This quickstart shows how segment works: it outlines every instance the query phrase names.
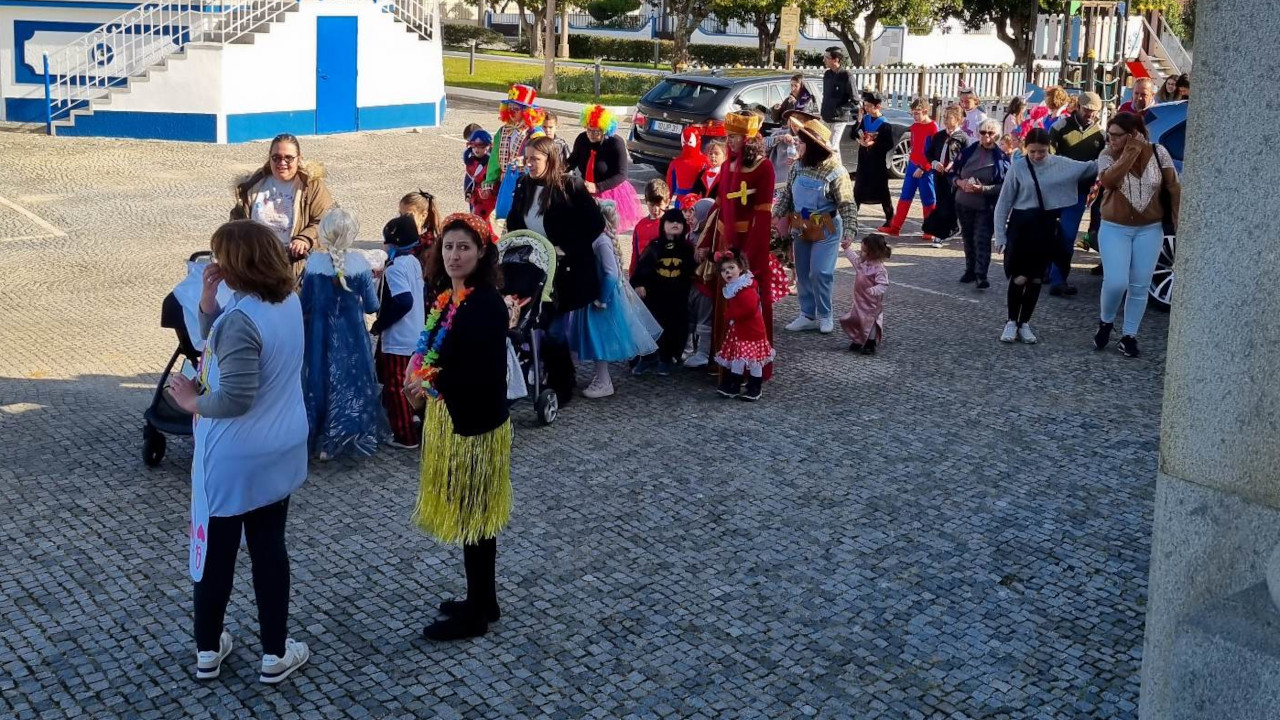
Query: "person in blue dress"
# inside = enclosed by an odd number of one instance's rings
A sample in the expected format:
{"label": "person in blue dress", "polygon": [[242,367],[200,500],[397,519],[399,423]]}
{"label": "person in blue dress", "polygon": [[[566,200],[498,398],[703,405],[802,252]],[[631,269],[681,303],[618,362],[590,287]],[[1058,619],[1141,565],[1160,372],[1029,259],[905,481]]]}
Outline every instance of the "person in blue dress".
{"label": "person in blue dress", "polygon": [[359,230],[354,215],[337,207],[323,217],[318,231],[326,252],[314,252],[307,261],[302,284],[301,299],[305,322],[305,348],[303,374],[304,397],[309,425],[310,449],[324,461],[346,455],[370,456],[379,444],[390,438],[388,420],[380,399],[380,386],[376,376],[372,348],[364,316],[378,311],[379,302],[370,264],[362,254],[349,252]]}
{"label": "person in blue dress", "polygon": [[593,243],[600,283],[600,298],[571,315],[569,327],[570,346],[581,361],[595,362],[595,376],[582,395],[587,398],[601,398],[615,394],[608,366],[609,362],[623,362],[658,351],[655,339],[661,331],[661,327],[631,287],[621,269],[617,239],[618,212],[614,203],[607,200],[599,203],[606,226],[605,230]]}

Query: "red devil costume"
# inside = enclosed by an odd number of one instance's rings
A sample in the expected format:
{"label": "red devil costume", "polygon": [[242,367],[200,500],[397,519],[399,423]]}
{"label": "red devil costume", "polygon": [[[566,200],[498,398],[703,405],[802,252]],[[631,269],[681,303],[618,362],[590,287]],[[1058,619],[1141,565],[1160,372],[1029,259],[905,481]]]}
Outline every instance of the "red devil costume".
{"label": "red devil costume", "polygon": [[695,191],[703,173],[708,168],[708,161],[701,149],[702,130],[695,126],[689,126],[682,132],[682,149],[680,155],[670,163],[667,176],[667,182],[677,203],[685,195]]}
{"label": "red devil costume", "polygon": [[[746,137],[743,149],[736,154],[732,152],[720,172],[716,204],[718,216],[713,231],[705,232],[698,246],[712,254],[732,249],[740,251],[752,269],[759,269],[755,279],[759,288],[763,320],[770,342],[773,336],[771,279],[769,270],[772,211],[775,179],[773,166],[766,156],[759,133],[761,121],[759,116],[747,113],[730,113],[725,120],[726,132]],[[727,326],[722,285],[717,273],[715,278],[712,355],[720,348]],[[772,362],[764,368],[764,379],[771,377],[772,367]]]}

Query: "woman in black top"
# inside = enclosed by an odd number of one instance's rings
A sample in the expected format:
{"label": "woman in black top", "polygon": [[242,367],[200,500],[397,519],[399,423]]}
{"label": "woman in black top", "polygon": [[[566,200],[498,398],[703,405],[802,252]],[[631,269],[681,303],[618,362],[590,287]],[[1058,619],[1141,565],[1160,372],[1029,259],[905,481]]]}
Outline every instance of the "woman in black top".
{"label": "woman in black top", "polygon": [[525,150],[526,175],[521,178],[514,193],[511,211],[507,219],[507,230],[530,230],[547,237],[557,250],[557,269],[553,284],[553,307],[548,335],[543,344],[543,359],[547,367],[549,386],[555,390],[562,408],[570,402],[575,384],[575,374],[567,342],[567,317],[570,312],[584,307],[600,297],[600,280],[592,244],[604,232],[605,222],[598,205],[582,181],[566,173],[562,159],[552,139],[541,137],[530,143]]}
{"label": "woman in black top", "polygon": [[588,191],[599,201],[613,200],[618,212],[617,233],[629,233],[644,215],[635,190],[631,185],[628,178],[631,162],[625,142],[616,135],[617,119],[606,108],[596,105],[585,108],[580,116],[584,130],[576,139],[568,160],[568,168],[582,178]]}
{"label": "woman in black top", "polygon": [[506,402],[508,312],[497,288],[497,251],[486,221],[474,215],[456,214],[445,219],[440,238],[433,246],[432,302],[418,347],[405,378],[405,395],[425,409],[419,492],[413,518],[415,525],[444,543],[462,544],[467,585],[467,599],[443,602],[438,609],[447,617],[428,625],[422,632],[427,640],[453,640],[483,635],[500,614],[496,598],[496,537],[509,521],[511,505],[510,460],[512,433]]}

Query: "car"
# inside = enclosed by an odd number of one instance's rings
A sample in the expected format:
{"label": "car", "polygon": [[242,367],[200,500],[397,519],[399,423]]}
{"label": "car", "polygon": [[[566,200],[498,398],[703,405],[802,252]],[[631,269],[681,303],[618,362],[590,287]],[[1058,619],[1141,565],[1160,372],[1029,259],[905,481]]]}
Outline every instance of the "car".
{"label": "car", "polygon": [[[1182,174],[1185,145],[1185,136],[1187,112],[1187,101],[1181,101],[1156,105],[1146,110],[1144,120],[1152,142],[1162,145],[1169,153],[1178,172]],[[1176,234],[1165,234],[1149,290],[1149,299],[1158,308],[1167,311],[1170,307],[1175,276]]]}
{"label": "car", "polygon": [[[704,127],[704,139],[723,134],[723,121],[728,112],[752,109],[762,110],[765,115],[764,133],[780,127],[769,110],[788,94],[792,73],[763,75],[728,70],[692,72],[667,76],[639,100],[628,142],[628,148],[634,161],[652,166],[664,175],[669,163],[679,154],[681,133],[690,124]],[[903,178],[910,151],[910,113],[886,107],[883,114],[889,124],[895,144],[890,160],[890,177]],[[847,169],[853,173],[857,164],[857,146],[852,125],[840,142],[841,156]],[[806,78],[806,83],[817,104],[821,103],[821,78]]]}

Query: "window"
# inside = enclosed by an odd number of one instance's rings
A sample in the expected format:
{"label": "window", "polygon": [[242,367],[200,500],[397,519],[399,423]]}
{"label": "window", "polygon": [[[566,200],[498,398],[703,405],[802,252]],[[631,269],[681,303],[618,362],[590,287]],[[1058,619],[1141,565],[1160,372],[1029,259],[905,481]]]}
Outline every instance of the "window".
{"label": "window", "polygon": [[763,106],[766,110],[772,106],[769,101],[770,93],[770,85],[757,85],[749,87],[741,92],[734,101],[735,106],[739,109],[748,109],[754,106]]}
{"label": "window", "polygon": [[643,97],[642,102],[649,105],[670,108],[698,113],[710,113],[718,106],[727,90],[723,87],[682,80],[665,79]]}

